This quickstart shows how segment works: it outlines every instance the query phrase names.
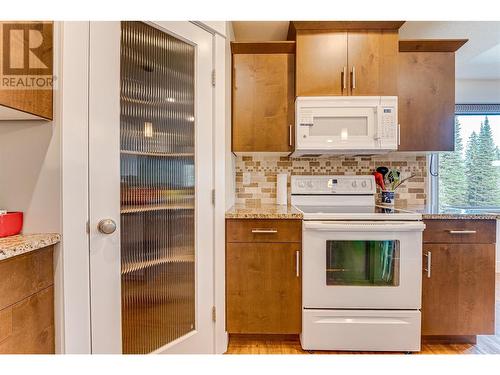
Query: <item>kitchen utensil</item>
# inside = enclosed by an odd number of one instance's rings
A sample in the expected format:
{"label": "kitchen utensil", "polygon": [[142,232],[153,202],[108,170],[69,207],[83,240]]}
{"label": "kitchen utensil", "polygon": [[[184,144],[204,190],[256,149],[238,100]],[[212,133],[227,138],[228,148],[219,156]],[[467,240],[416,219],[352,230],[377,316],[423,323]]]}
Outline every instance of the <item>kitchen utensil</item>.
{"label": "kitchen utensil", "polygon": [[396,169],[390,169],[386,176],[387,183],[385,185],[390,184],[390,187],[387,189],[393,191],[395,186],[399,183],[400,177],[400,172]]}
{"label": "kitchen utensil", "polygon": [[406,181],[416,176],[417,175],[412,174],[412,175],[406,178],[405,178],[400,181],[394,186],[394,190],[396,189],[402,184]]}
{"label": "kitchen utensil", "polygon": [[380,186],[382,190],[385,190],[385,187],[384,178],[382,174],[383,173],[377,172],[373,172],[373,174],[375,178],[376,183]]}
{"label": "kitchen utensil", "polygon": [[385,179],[386,174],[390,171],[389,170],[387,167],[383,166],[376,168],[376,171],[382,174]]}
{"label": "kitchen utensil", "polygon": [[8,212],[5,214],[0,215],[0,238],[19,234],[21,232],[23,223],[23,212]]}

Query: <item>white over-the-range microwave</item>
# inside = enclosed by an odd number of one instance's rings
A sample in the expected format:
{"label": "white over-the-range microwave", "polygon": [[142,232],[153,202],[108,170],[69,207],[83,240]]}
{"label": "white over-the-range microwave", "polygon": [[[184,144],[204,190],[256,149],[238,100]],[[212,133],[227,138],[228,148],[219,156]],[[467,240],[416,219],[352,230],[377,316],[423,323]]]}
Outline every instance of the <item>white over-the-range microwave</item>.
{"label": "white over-the-range microwave", "polygon": [[295,104],[296,108],[296,146],[293,155],[298,157],[317,156],[332,154],[379,154],[397,150],[399,142],[399,134],[397,96],[361,96],[339,97],[332,96],[328,97],[297,97]]}

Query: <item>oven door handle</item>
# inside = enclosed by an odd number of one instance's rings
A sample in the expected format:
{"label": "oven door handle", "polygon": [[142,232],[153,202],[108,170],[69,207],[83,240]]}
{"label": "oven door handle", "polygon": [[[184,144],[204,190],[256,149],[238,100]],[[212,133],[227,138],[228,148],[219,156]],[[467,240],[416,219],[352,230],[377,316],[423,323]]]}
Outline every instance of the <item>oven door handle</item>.
{"label": "oven door handle", "polygon": [[425,228],[425,224],[420,221],[407,222],[393,221],[378,221],[380,222],[368,221],[312,221],[310,222],[304,222],[304,230],[340,232],[348,231],[349,232],[373,232],[390,231],[394,232],[417,231],[423,231]]}

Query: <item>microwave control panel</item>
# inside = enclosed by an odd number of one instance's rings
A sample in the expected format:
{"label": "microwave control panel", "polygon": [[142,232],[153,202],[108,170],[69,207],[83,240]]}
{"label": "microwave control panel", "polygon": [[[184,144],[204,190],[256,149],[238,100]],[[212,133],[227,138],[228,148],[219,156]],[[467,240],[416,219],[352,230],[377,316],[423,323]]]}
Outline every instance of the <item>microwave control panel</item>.
{"label": "microwave control panel", "polygon": [[384,139],[391,140],[396,139],[397,135],[397,126],[396,122],[395,109],[392,107],[382,107],[381,110],[382,111],[381,118],[379,138]]}

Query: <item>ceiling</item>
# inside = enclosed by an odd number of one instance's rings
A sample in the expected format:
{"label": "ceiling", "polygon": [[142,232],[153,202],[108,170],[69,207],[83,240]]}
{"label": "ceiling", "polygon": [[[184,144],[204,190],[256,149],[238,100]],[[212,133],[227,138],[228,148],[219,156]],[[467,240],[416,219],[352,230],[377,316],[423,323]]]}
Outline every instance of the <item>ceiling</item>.
{"label": "ceiling", "polygon": [[[456,52],[456,79],[500,79],[500,22],[468,21],[407,21],[400,29],[400,39],[470,39],[467,43]],[[261,41],[286,40],[289,22],[285,21],[232,21],[236,41]]]}

